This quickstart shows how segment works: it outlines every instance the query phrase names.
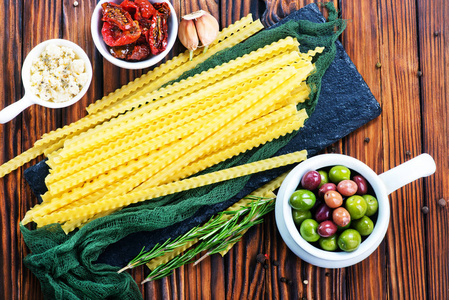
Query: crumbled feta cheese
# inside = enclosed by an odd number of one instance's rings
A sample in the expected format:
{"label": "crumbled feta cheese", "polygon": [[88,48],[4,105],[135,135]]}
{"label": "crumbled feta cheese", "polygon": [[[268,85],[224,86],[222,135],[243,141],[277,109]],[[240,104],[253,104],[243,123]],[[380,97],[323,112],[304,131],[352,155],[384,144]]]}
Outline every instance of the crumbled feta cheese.
{"label": "crumbled feta cheese", "polygon": [[45,49],[32,63],[30,80],[31,82],[31,91],[40,98],[44,100],[58,103],[68,101],[78,94],[88,80],[88,76],[86,72],[84,61],[76,58],[75,52],[71,48],[50,44]]}

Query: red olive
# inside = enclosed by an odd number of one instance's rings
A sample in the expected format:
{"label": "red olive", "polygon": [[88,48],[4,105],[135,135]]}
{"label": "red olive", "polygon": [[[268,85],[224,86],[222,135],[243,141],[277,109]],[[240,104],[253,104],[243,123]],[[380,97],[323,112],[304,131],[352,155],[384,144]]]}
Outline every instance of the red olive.
{"label": "red olive", "polygon": [[357,192],[358,188],[357,183],[351,180],[343,180],[339,182],[337,186],[337,191],[343,196],[348,197],[353,195]]}
{"label": "red olive", "polygon": [[317,189],[321,182],[321,175],[316,171],[309,171],[302,177],[301,182],[302,187],[311,191]]}
{"label": "red olive", "polygon": [[348,225],[351,220],[350,214],[349,213],[346,209],[342,207],[338,207],[338,208],[334,210],[332,216],[333,222],[337,225],[341,227],[346,227],[344,226]]}
{"label": "red olive", "polygon": [[368,193],[368,184],[366,180],[363,176],[359,175],[357,175],[353,177],[353,181],[357,184],[357,190],[356,194],[360,195],[364,195]]}
{"label": "red olive", "polygon": [[336,208],[342,205],[343,203],[343,199],[341,194],[336,191],[329,191],[325,193],[324,198],[325,203],[331,208]]}
{"label": "red olive", "polygon": [[322,237],[329,237],[333,235],[337,232],[337,225],[331,221],[329,220],[327,220],[320,223],[317,230],[318,234]]}
{"label": "red olive", "polygon": [[324,203],[322,203],[322,204],[318,206],[314,215],[317,222],[322,222],[331,218],[331,208],[329,207]]}
{"label": "red olive", "polygon": [[319,188],[318,192],[318,196],[321,198],[323,198],[326,192],[329,191],[335,191],[337,190],[337,186],[333,183],[326,183]]}

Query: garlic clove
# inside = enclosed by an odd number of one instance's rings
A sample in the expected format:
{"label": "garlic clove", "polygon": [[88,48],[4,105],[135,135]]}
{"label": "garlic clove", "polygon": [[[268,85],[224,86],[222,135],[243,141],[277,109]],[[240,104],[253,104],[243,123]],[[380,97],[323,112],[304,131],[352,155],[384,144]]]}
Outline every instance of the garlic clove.
{"label": "garlic clove", "polygon": [[189,14],[183,16],[182,19],[189,20],[194,20],[198,18],[199,18],[205,14],[206,14],[206,11],[202,10],[198,10],[198,11],[193,12]]}
{"label": "garlic clove", "polygon": [[190,52],[190,60],[192,60],[193,52],[195,50],[198,48],[199,41],[197,32],[195,24],[193,20],[189,20],[182,18],[179,24],[178,29],[178,37],[180,41]]}
{"label": "garlic clove", "polygon": [[200,40],[203,46],[207,47],[217,38],[219,31],[219,25],[217,19],[207,12],[203,11],[202,15],[194,20],[195,24],[197,33]]}

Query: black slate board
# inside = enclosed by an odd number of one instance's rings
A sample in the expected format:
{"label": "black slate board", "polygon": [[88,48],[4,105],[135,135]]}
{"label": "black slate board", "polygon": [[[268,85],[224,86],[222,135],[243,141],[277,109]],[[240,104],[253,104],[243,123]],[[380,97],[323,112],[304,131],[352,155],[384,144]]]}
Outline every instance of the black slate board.
{"label": "black slate board", "polygon": [[[308,149],[309,157],[314,155],[347,135],[381,114],[381,108],[347,54],[340,42],[336,42],[337,50],[335,59],[322,78],[322,85],[318,103],[314,111],[301,130],[284,148],[280,149],[276,155],[280,155],[304,149]],[[156,243],[184,233],[193,227],[206,221],[215,214],[223,210],[262,185],[280,175],[292,167],[285,167],[253,175],[242,191],[235,197],[218,205],[202,207],[193,217],[172,226],[152,232],[141,232],[129,235],[116,243],[108,246],[96,262],[122,267],[138,253],[144,246],[151,247]],[[38,198],[46,191],[44,179],[48,174],[48,168],[44,160],[26,170],[24,174],[32,190]],[[315,4],[310,4],[291,14],[286,18],[270,28],[278,26],[289,20],[308,20],[314,22],[326,22],[324,18]]]}

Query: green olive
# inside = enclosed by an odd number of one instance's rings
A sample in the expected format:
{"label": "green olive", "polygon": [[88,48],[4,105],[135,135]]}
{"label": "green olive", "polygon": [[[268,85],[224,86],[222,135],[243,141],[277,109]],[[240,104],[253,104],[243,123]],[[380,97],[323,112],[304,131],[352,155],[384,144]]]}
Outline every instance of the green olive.
{"label": "green olive", "polygon": [[356,220],[354,219],[359,219],[365,215],[368,206],[367,203],[363,197],[358,195],[354,195],[346,199],[345,206],[351,217],[351,219]]}
{"label": "green olive", "polygon": [[320,236],[317,230],[319,225],[318,222],[312,219],[307,219],[302,222],[302,223],[300,227],[300,233],[301,235],[306,241],[311,242],[315,242],[319,240]]}
{"label": "green olive", "polygon": [[340,249],[346,252],[350,252],[356,250],[359,246],[361,242],[361,236],[359,232],[357,230],[353,229],[346,229],[346,230],[342,232],[338,238],[338,245]]}
{"label": "green olive", "polygon": [[330,181],[336,184],[343,180],[349,180],[351,175],[351,171],[346,167],[344,166],[339,165],[332,167],[329,172],[329,177]]}
{"label": "green olive", "polygon": [[362,236],[367,236],[371,234],[374,228],[374,224],[372,220],[366,215],[361,218],[353,221],[352,223],[352,227],[357,230],[360,234]]}
{"label": "green olive", "polygon": [[312,218],[312,214],[310,210],[304,211],[293,209],[292,214],[294,223],[298,226],[300,226],[303,221],[307,219],[311,219]]}
{"label": "green olive", "polygon": [[362,196],[365,200],[366,201],[368,206],[365,215],[370,217],[376,213],[378,209],[378,203],[377,199],[373,196],[368,194],[366,194]]}
{"label": "green olive", "polygon": [[321,177],[321,181],[319,185],[319,188],[323,185],[327,183],[329,183],[329,178],[328,173],[324,170],[319,170],[318,173],[319,173]]}
{"label": "green olive", "polygon": [[337,236],[337,234],[335,234],[329,237],[320,237],[319,241],[318,242],[320,246],[323,250],[330,251],[334,251],[338,249]]}
{"label": "green olive", "polygon": [[314,205],[316,201],[316,197],[314,193],[308,190],[304,189],[299,189],[294,192],[291,196],[289,200],[290,206],[295,209],[297,210],[304,211],[310,210]]}

